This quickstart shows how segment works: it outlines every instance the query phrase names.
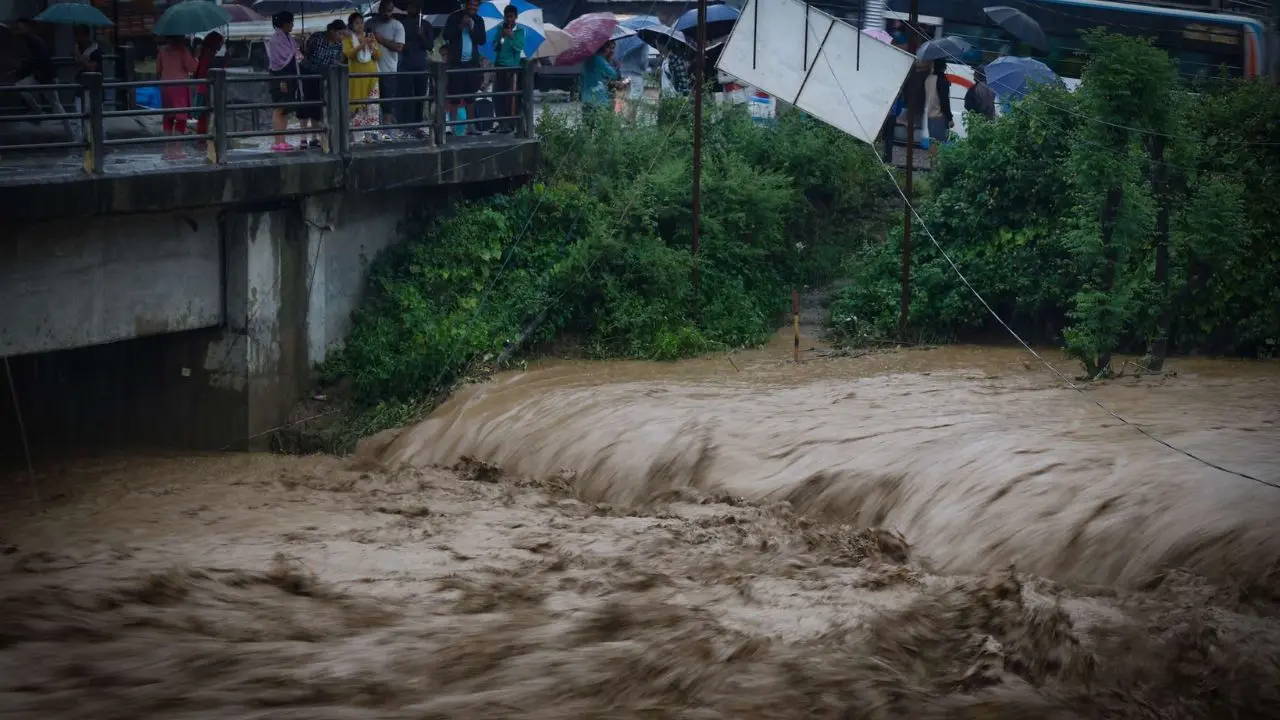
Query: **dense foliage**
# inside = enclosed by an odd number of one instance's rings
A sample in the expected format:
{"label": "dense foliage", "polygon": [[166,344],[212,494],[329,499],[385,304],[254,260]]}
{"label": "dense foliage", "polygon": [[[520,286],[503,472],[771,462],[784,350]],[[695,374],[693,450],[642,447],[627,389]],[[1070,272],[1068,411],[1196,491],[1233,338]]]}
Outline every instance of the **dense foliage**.
{"label": "dense foliage", "polygon": [[[911,326],[919,336],[936,341],[984,337],[1000,327],[955,272],[957,268],[1000,316],[1031,341],[1060,342],[1091,376],[1107,372],[1112,351],[1151,351],[1147,361],[1158,366],[1165,350],[1269,356],[1280,349],[1280,113],[1280,87],[1264,82],[1214,81],[1190,88],[1180,82],[1167,55],[1142,40],[1096,33],[1089,38],[1092,55],[1077,92],[1042,87],[994,122],[968,117],[968,138],[944,149],[918,206],[932,236],[956,265],[955,270],[927,235],[917,228],[912,277]],[[836,330],[854,342],[897,332],[901,236],[895,232],[885,243],[871,245],[847,263],[852,282],[832,306]]]}
{"label": "dense foliage", "polygon": [[535,183],[514,193],[464,205],[431,224],[420,236],[387,252],[373,267],[371,291],[346,345],[324,368],[330,379],[349,377],[358,401],[423,400],[448,390],[459,378],[568,336],[593,355],[664,359],[760,342],[773,330],[792,287],[831,281],[848,254],[886,231],[885,200],[893,190],[871,151],[848,137],[798,113],[786,113],[773,128],[759,126],[740,108],[714,108],[705,119],[699,298],[694,302],[691,279],[691,124],[687,104],[664,105],[657,124],[623,125],[608,117],[588,131],[548,113],[541,128],[543,167]]}

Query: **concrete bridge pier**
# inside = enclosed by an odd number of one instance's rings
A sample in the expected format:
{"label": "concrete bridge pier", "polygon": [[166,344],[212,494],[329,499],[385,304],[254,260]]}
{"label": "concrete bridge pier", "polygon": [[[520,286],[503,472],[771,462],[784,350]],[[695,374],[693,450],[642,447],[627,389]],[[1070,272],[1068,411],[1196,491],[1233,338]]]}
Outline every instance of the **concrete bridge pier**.
{"label": "concrete bridge pier", "polygon": [[[419,229],[431,215],[445,212],[458,198],[488,195],[524,181],[537,163],[536,142],[513,139],[507,159],[496,162],[493,145],[458,150],[434,148],[364,157],[350,164],[308,159],[246,167],[201,168],[161,179],[153,176],[68,180],[73,186],[0,188],[0,357],[7,357],[14,374],[18,406],[34,444],[50,459],[68,448],[139,446],[213,450],[264,446],[312,383],[315,366],[346,338],[367,286],[369,266],[381,251]],[[0,457],[18,451],[17,412],[6,387],[0,383]]]}

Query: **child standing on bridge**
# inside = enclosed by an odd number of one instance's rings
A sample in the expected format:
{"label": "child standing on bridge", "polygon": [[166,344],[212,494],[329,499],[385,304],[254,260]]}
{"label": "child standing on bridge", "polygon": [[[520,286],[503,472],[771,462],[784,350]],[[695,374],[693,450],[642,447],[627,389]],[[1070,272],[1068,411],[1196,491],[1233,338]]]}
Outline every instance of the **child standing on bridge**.
{"label": "child standing on bridge", "polygon": [[[168,38],[167,44],[158,50],[156,66],[160,81],[170,81],[189,80],[197,68],[197,62],[188,47],[184,38],[180,36],[173,36]],[[182,109],[177,112],[164,112],[162,125],[165,135],[178,136],[185,135],[188,116],[186,108],[191,107],[191,88],[186,84],[161,85],[161,97],[162,107],[166,109]],[[169,160],[181,158],[183,154],[183,146],[177,142],[166,143],[164,157]]]}

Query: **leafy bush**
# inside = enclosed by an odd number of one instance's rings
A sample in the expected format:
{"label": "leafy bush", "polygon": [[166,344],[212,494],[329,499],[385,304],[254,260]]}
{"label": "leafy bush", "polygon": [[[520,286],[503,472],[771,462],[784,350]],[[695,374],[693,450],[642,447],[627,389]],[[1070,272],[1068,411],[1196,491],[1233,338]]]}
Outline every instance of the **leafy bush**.
{"label": "leafy bush", "polygon": [[359,402],[417,401],[441,395],[468,375],[571,334],[596,355],[664,360],[764,341],[773,330],[792,288],[833,280],[842,259],[885,231],[885,201],[892,190],[872,152],[851,139],[799,113],[784,116],[774,128],[756,125],[742,108],[710,107],[704,121],[704,134],[699,297],[695,306],[691,277],[695,261],[691,241],[691,130],[687,103],[664,102],[656,125],[629,126],[607,117],[589,131],[548,113],[541,124],[543,167],[533,187],[461,206],[450,217],[439,219],[412,241],[388,251],[371,270],[371,290],[344,349],[333,355],[324,370],[328,380],[348,377]]}
{"label": "leafy bush", "polygon": [[[968,280],[1012,327],[1031,341],[1060,341],[1091,375],[1106,372],[1112,351],[1137,351],[1164,339],[1176,350],[1263,355],[1276,353],[1280,324],[1280,174],[1280,87],[1266,82],[1221,81],[1190,88],[1180,84],[1167,56],[1144,40],[1092,32],[1088,38],[1092,54],[1077,92],[1041,87],[996,121],[970,117],[968,138],[944,149],[917,206],[929,229]],[[915,332],[934,339],[957,340],[985,336],[999,328],[919,226],[913,250],[911,324]],[[849,284],[832,305],[834,329],[852,343],[893,334],[897,329],[901,236],[896,231],[882,244],[872,243],[847,262]]]}

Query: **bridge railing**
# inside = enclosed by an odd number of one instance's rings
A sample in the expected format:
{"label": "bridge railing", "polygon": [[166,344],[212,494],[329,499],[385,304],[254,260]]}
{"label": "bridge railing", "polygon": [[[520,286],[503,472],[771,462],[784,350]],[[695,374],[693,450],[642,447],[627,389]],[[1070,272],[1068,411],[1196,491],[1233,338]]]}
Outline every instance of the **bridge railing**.
{"label": "bridge railing", "polygon": [[[108,80],[100,73],[83,73],[78,82],[20,86],[0,86],[0,93],[28,93],[35,96],[73,91],[76,109],[57,113],[0,115],[0,123],[61,122],[69,129],[71,138],[54,142],[15,142],[0,145],[0,155],[21,152],[83,149],[85,172],[102,173],[107,154],[120,148],[172,143],[199,143],[211,164],[227,162],[234,141],[273,136],[317,136],[323,153],[346,155],[351,152],[353,134],[399,132],[417,129],[434,145],[447,144],[450,128],[502,122],[521,138],[534,136],[534,65],[527,61],[518,67],[452,68],[434,62],[430,69],[389,73],[350,73],[346,65],[329,66],[323,74],[286,76],[255,74],[238,75],[219,68],[210,70],[207,78],[165,81],[155,80]],[[206,131],[113,138],[108,133],[109,119],[174,116],[184,115]],[[425,94],[383,98],[351,97],[352,80],[379,79],[392,76],[398,83],[418,76],[432,79]],[[303,87],[321,90],[319,99],[300,94],[298,100],[259,102],[234,102],[232,88],[235,84],[292,82],[288,89]],[[300,109],[317,110],[319,118],[306,127],[236,129],[236,114],[279,109],[295,114]],[[133,98],[140,87],[186,87],[191,99],[185,107],[138,107],[130,103],[108,103],[108,93],[121,98]],[[352,114],[373,104],[406,107],[408,103],[429,104],[421,119],[404,122],[383,123],[381,113],[374,111],[377,122],[353,127]],[[489,92],[449,93],[449,78],[474,73],[494,73],[499,89]],[[484,98],[494,99],[494,116],[449,119],[449,107]],[[196,103],[196,94],[205,101]]]}

